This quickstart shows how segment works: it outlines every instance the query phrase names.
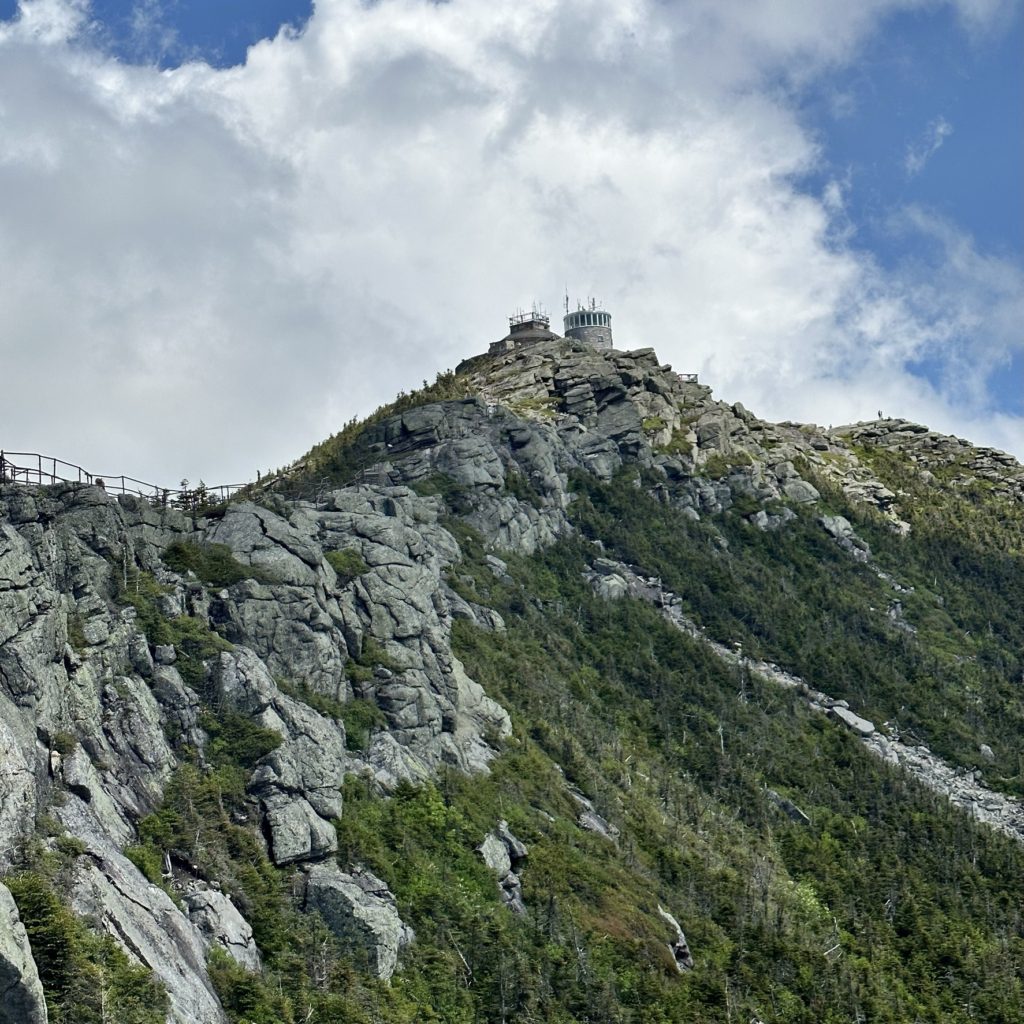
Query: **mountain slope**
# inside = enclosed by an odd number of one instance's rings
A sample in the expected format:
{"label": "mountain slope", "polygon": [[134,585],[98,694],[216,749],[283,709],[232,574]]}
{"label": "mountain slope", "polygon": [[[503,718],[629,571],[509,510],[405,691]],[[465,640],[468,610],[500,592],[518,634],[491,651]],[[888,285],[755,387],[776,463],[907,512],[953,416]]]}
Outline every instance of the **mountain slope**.
{"label": "mountain slope", "polygon": [[0,946],[0,1020],[42,1019],[40,981],[52,1020],[330,1021],[1010,1021],[1023,1019],[1022,824],[1022,468],[1011,458],[895,420],[837,428],[767,423],[659,364],[653,351],[603,353],[560,339],[469,362],[333,438],[234,503],[188,515],[89,488],[0,488],[1,865],[24,926]]}

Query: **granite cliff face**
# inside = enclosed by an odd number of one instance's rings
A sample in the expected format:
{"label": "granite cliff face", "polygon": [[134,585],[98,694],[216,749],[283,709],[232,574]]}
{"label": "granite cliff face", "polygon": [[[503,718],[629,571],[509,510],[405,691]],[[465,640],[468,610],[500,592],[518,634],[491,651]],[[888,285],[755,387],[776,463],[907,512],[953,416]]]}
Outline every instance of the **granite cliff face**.
{"label": "granite cliff face", "polygon": [[[255,974],[262,964],[250,922],[210,875],[173,847],[165,849],[160,879],[125,854],[139,843],[138,823],[158,810],[185,765],[209,771],[219,755],[218,718],[266,741],[246,766],[243,820],[271,863],[301,879],[295,904],[316,915],[372,976],[391,978],[413,938],[384,879],[359,865],[337,864],[345,777],[363,778],[381,798],[452,768],[483,777],[514,729],[509,711],[472,678],[452,648],[456,622],[500,634],[503,617],[459,581],[466,543],[482,543],[494,579],[508,579],[507,558],[533,555],[577,534],[572,515],[579,475],[604,483],[636,470],[636,486],[693,523],[737,516],[762,532],[783,531],[801,515],[850,558],[883,576],[895,606],[911,586],[880,566],[854,523],[824,506],[824,485],[901,536],[911,532],[908,496],[881,478],[877,452],[898,456],[924,488],[977,489],[1012,503],[1024,498],[1024,469],[1010,457],[892,419],[825,430],[808,424],[770,424],[659,363],[653,350],[604,353],[561,339],[466,362],[457,377],[465,397],[430,402],[377,418],[356,436],[344,454],[349,479],[322,483],[324,454],[307,457],[271,485],[229,505],[192,514],[85,486],[0,486],[0,873],[22,870],[29,839],[52,851],[73,848],[64,880],[71,908],[157,976],[169,998],[168,1020],[206,1024],[229,1019],[207,968],[215,948]],[[0,1023],[47,1019],[32,949],[7,889],[0,885]],[[681,604],[640,566],[605,559],[595,538],[592,585],[609,602],[628,596],[668,609]],[[868,722],[882,753],[898,764],[917,758],[917,775],[962,805],[968,799],[944,777],[964,778],[921,744],[903,748]],[[502,822],[478,841],[498,848],[501,898],[518,914],[525,911],[518,875],[527,851]],[[971,799],[991,799],[992,814],[1010,835],[1024,837],[1017,802],[985,788],[979,773]],[[676,966],[700,969],[674,917],[659,906]],[[181,551],[215,552],[234,572],[224,577],[182,561]],[[775,679],[824,705],[815,680]],[[835,700],[852,729],[859,709]],[[719,636],[716,657],[737,658]]]}

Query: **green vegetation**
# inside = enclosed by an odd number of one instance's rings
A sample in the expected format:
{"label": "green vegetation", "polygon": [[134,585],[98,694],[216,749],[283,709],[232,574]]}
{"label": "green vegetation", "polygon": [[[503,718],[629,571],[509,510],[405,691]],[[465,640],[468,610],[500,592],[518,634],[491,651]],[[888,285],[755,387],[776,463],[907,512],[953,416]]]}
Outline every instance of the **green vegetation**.
{"label": "green vegetation", "polygon": [[127,1024],[163,1024],[166,1012],[166,995],[148,970],[132,963],[111,937],[93,933],[65,906],[50,880],[38,872],[24,871],[6,878],[5,883],[13,894],[40,971],[51,1024],[101,1024],[113,1020]]}
{"label": "green vegetation", "polygon": [[281,745],[281,738],[278,732],[259,726],[248,716],[228,708],[220,708],[216,714],[206,712],[201,716],[200,724],[209,736],[209,742],[205,750],[206,757],[215,764],[226,765],[235,765],[251,770],[259,760]]}
{"label": "green vegetation", "polygon": [[[473,677],[513,712],[515,733],[486,778],[443,772],[435,785],[405,786],[385,801],[360,780],[348,781],[339,835],[341,863],[363,863],[388,880],[417,936],[389,990],[367,981],[347,951],[317,929],[294,910],[285,873],[255,858],[245,830],[225,817],[242,797],[224,786],[210,804],[210,779],[183,779],[174,834],[184,856],[206,858],[253,920],[268,949],[266,974],[256,983],[220,957],[210,967],[233,1020],[294,1020],[310,1010],[357,1021],[632,1022],[775,1020],[801,1022],[1022,1021],[1024,944],[1018,909],[1024,899],[1024,853],[1012,842],[977,825],[869,754],[848,734],[809,711],[797,697],[726,666],[643,604],[597,600],[580,576],[592,554],[587,537],[603,537],[607,552],[659,572],[712,634],[774,659],[878,708],[898,681],[923,724],[941,723],[941,698],[930,700],[919,676],[898,677],[920,656],[926,616],[907,600],[907,614],[921,620],[917,639],[894,631],[886,623],[883,580],[839,550],[808,514],[777,533],[761,533],[731,515],[714,523],[690,523],[622,478],[609,486],[581,478],[574,510],[581,537],[530,559],[509,558],[512,581],[500,581],[485,567],[479,535],[455,518],[448,520],[466,555],[452,573],[501,613],[509,629],[496,634],[455,622],[456,651]],[[500,817],[529,845],[530,855],[522,875],[528,914],[520,918],[507,911],[475,848]],[[622,830],[617,843],[581,830],[561,772]],[[698,964],[680,977],[670,959],[659,903],[681,919]],[[790,821],[765,795],[766,786],[785,794],[812,819],[809,827]],[[368,670],[384,653],[367,644],[358,667]],[[203,821],[182,812],[198,800]],[[890,537],[879,523],[873,545]]]}
{"label": "green vegetation", "polygon": [[723,479],[734,467],[744,467],[752,465],[753,460],[749,454],[743,451],[737,451],[730,453],[716,452],[709,456],[699,468],[697,473],[710,479]]}
{"label": "green vegetation", "polygon": [[524,418],[553,419],[558,410],[559,399],[554,396],[519,398],[508,403],[509,410]]}
{"label": "green vegetation", "polygon": [[16,870],[2,879],[14,898],[39,971],[51,1024],[106,1024],[112,1020],[129,1024],[164,1024],[167,1002],[163,988],[146,968],[132,962],[109,935],[92,931],[68,906],[71,877],[76,859],[85,853],[82,842],[60,834],[60,826],[50,819],[40,819],[39,826],[49,837],[32,837],[18,853]]}
{"label": "green vegetation", "polygon": [[[683,599],[686,612],[723,643],[742,642],[747,654],[776,662],[838,698],[847,698],[872,721],[896,723],[906,736],[920,740],[950,760],[975,768],[981,742],[996,751],[996,764],[987,768],[998,787],[1024,793],[1024,769],[1018,739],[1024,729],[1024,703],[1019,682],[1024,671],[1024,622],[1016,611],[1024,605],[1024,560],[1007,553],[1020,535],[1019,519],[1000,522],[990,509],[971,512],[962,498],[943,517],[933,504],[908,539],[898,538],[881,518],[849,506],[836,489],[818,480],[827,505],[849,518],[874,549],[877,564],[916,588],[913,594],[898,594],[869,567],[850,559],[816,523],[822,509],[804,510],[783,530],[764,532],[730,514],[711,522],[693,523],[622,479],[609,487],[582,476],[575,483],[582,496],[575,509],[585,536],[599,538],[615,556],[657,575]],[[895,598],[903,600],[907,621],[918,629],[916,637],[894,628],[886,612]],[[975,531],[989,531],[986,541],[964,542]]]}
{"label": "green vegetation", "polygon": [[202,582],[216,588],[225,588],[246,578],[269,582],[270,578],[266,571],[239,562],[226,545],[213,543],[201,544],[183,541],[173,541],[163,553],[163,560],[168,567],[183,575],[192,572]]}
{"label": "green vegetation", "polygon": [[[231,644],[211,629],[205,620],[185,615],[167,617],[162,613],[159,602],[166,591],[150,573],[134,570],[126,586],[120,585],[114,598],[120,603],[133,607],[136,612],[136,623],[152,645],[173,645],[177,656],[176,667],[185,682],[204,698],[209,698],[204,662],[220,653],[231,649]],[[217,556],[218,564],[223,564],[225,560]]]}
{"label": "green vegetation", "polygon": [[[364,750],[375,732],[385,727],[386,717],[373,701],[360,698],[342,701],[312,690],[305,682],[297,685],[285,680],[277,680],[277,684],[282,691],[306,704],[327,717],[343,722],[346,732],[346,747],[351,750]],[[350,661],[348,675],[357,681],[368,681],[373,672],[365,666]]]}
{"label": "green vegetation", "polygon": [[447,510],[455,514],[467,514],[473,508],[470,501],[471,489],[445,474],[438,473],[415,482],[412,486],[414,491],[422,497],[437,496],[443,500]]}
{"label": "green vegetation", "polygon": [[87,645],[84,633],[84,622],[80,614],[73,613],[68,615],[68,642],[76,651],[80,652],[85,650]]}
{"label": "green vegetation", "polygon": [[689,430],[689,425],[685,425],[674,430],[668,443],[658,450],[661,454],[690,456],[694,448],[693,442],[688,438]]}
{"label": "green vegetation", "polygon": [[337,574],[339,585],[344,586],[359,576],[367,572],[369,568],[358,552],[353,549],[347,548],[345,549],[324,551],[325,558]]}
{"label": "green vegetation", "polygon": [[282,485],[289,495],[311,497],[326,487],[339,487],[352,481],[361,471],[377,459],[360,447],[363,436],[370,427],[392,416],[431,402],[457,400],[471,397],[473,393],[467,379],[448,370],[438,373],[433,383],[423,382],[423,387],[409,393],[401,392],[395,401],[380,407],[363,420],[352,419],[342,430],[311,449],[288,474]]}
{"label": "green vegetation", "polygon": [[363,750],[368,746],[373,734],[386,726],[388,720],[374,702],[360,698],[356,698],[341,705],[341,717],[346,729],[346,746],[351,750]]}
{"label": "green vegetation", "polygon": [[[723,666],[705,647],[670,628],[653,609],[627,601],[610,605],[595,598],[579,578],[588,554],[585,544],[564,544],[534,559],[510,559],[515,584],[494,584],[490,597],[510,627],[500,635],[456,623],[457,652],[473,676],[515,713],[515,739],[484,780],[446,773],[436,785],[404,788],[384,803],[357,781],[349,784],[339,833],[343,860],[364,862],[389,880],[419,938],[394,986],[449,1021],[643,1021],[781,1019],[789,1021],[921,1021],[1022,1020],[1019,968],[1024,958],[1016,906],[1024,895],[1022,851],[871,757],[848,734],[809,712],[796,697]],[[529,912],[524,920],[505,912],[473,849],[500,816],[531,848],[522,878]],[[555,763],[623,830],[618,845],[580,830]],[[667,934],[655,911],[659,902],[681,918],[698,962],[695,972],[679,977],[668,959]],[[810,828],[789,821],[764,795],[765,785],[784,792],[812,817]]]}
{"label": "green vegetation", "polygon": [[64,731],[58,731],[52,737],[50,741],[51,749],[60,754],[62,758],[67,758],[74,752],[78,744],[76,737],[71,733]]}

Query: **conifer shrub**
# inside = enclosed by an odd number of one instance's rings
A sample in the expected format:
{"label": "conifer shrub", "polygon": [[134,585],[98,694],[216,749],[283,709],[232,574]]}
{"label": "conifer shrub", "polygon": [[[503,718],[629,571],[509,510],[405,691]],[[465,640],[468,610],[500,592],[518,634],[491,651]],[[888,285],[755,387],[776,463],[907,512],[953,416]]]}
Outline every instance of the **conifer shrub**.
{"label": "conifer shrub", "polygon": [[171,543],[165,550],[162,557],[165,564],[174,571],[184,575],[191,571],[201,582],[216,588],[228,587],[244,579],[255,579],[265,582],[272,582],[271,575],[265,570],[239,562],[227,545],[212,543],[197,543],[179,540]]}
{"label": "conifer shrub", "polygon": [[323,555],[334,570],[338,577],[339,585],[345,586],[359,576],[368,572],[369,568],[357,550],[350,548],[335,550],[326,550]]}

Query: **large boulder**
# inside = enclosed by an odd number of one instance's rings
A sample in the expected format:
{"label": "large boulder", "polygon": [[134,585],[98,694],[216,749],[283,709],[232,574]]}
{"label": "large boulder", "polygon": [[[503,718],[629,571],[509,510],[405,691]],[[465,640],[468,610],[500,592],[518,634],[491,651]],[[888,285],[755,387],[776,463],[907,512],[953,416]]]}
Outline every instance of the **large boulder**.
{"label": "large boulder", "polygon": [[875,727],[872,722],[859,716],[847,708],[836,705],[829,710],[829,714],[859,736],[864,737],[870,737],[875,731]]}
{"label": "large boulder", "polygon": [[659,905],[658,914],[669,927],[672,933],[671,939],[668,945],[677,969],[681,973],[692,969],[696,965],[683,930],[674,916]]}
{"label": "large boulder", "polygon": [[358,966],[363,967],[378,978],[389,980],[396,970],[400,950],[414,939],[414,933],[400,918],[394,897],[384,882],[366,869],[358,868],[351,874],[343,872],[332,862],[312,866],[307,873],[305,896],[306,909],[319,912],[330,930],[351,950]]}

